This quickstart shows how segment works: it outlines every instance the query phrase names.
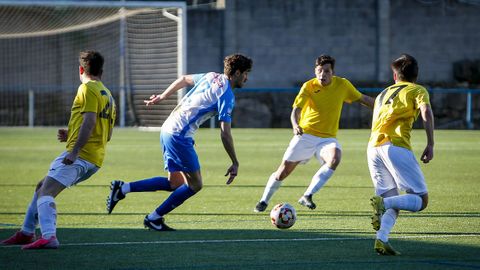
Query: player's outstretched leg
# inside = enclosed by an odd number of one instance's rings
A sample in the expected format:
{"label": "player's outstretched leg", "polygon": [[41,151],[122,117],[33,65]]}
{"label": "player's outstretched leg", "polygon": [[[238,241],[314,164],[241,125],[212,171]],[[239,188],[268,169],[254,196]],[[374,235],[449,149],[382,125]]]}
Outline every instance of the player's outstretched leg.
{"label": "player's outstretched leg", "polygon": [[110,187],[111,191],[106,201],[106,209],[109,215],[112,212],[117,203],[121,200],[125,198],[125,196],[122,192],[122,187],[124,183],[124,182],[119,180],[115,180],[111,182],[111,186]]}
{"label": "player's outstretched leg", "polygon": [[312,210],[314,210],[316,208],[316,204],[314,203],[312,197],[314,196],[312,195],[305,195],[301,197],[298,202],[301,205],[307,207]]}
{"label": "player's outstretched leg", "polygon": [[56,236],[56,225],[57,213],[55,201],[54,197],[47,195],[43,196],[39,196],[37,202],[38,216],[42,237],[36,240],[35,242],[22,246],[22,249],[26,250],[31,249],[55,249],[59,247],[59,242]]}
{"label": "player's outstretched leg", "polygon": [[270,176],[265,187],[264,192],[261,199],[260,200],[256,205],[254,209],[254,212],[264,212],[266,209],[271,198],[274,194],[279,188],[281,186],[282,182],[276,178],[276,174],[275,172],[270,175]]}
{"label": "player's outstretched leg", "polygon": [[165,224],[164,219],[163,217],[160,218],[156,220],[150,220],[147,215],[144,219],[144,224],[145,228],[147,228],[158,231],[174,231],[176,230],[172,228]]}
{"label": "player's outstretched leg", "polygon": [[373,209],[372,222],[372,226],[375,231],[379,230],[381,226],[381,220],[383,213],[384,215],[385,209],[383,199],[382,197],[378,196],[374,196],[370,199],[370,203]]}
{"label": "player's outstretched leg", "polygon": [[388,242],[384,242],[376,238],[374,246],[374,250],[380,255],[389,255],[393,256],[400,255],[401,253],[393,249],[393,248]]}
{"label": "player's outstretched leg", "polygon": [[156,209],[151,213],[145,217],[144,222],[144,226],[154,230],[161,231],[170,231],[174,230],[165,224],[163,217],[174,209],[182,204],[189,198],[195,195],[195,191],[193,191],[188,185],[184,184],[179,187]]}

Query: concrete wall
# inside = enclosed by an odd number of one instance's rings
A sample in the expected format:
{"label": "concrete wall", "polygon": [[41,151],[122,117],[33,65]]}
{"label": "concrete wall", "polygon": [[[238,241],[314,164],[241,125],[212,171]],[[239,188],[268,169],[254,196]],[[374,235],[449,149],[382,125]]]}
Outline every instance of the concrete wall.
{"label": "concrete wall", "polygon": [[[420,83],[455,85],[452,68],[455,61],[465,59],[480,60],[480,5],[472,0],[439,0],[433,1],[403,0],[225,0],[225,9],[188,8],[188,30],[187,73],[213,71],[223,72],[223,56],[237,52],[243,53],[253,58],[254,66],[246,87],[253,88],[274,88],[297,87],[314,76],[314,59],[321,54],[330,54],[337,59],[336,74],[349,79],[357,86],[370,87],[384,87],[391,82],[390,61],[405,51],[415,56],[420,61]],[[118,93],[119,77],[119,51],[117,47],[119,24],[115,22],[87,32],[66,34],[56,37],[46,37],[42,40],[25,39],[21,42],[9,40],[0,40],[0,49],[3,53],[0,65],[0,90],[16,91],[39,86],[44,91],[57,92],[62,85],[71,94],[51,106],[46,97],[44,103],[38,105],[37,115],[45,114],[48,120],[51,107],[64,107],[67,113],[71,104],[71,96],[78,85],[77,52],[85,47],[94,48],[104,53],[106,59],[104,81],[114,92]],[[295,93],[258,93],[238,93],[235,113],[243,115],[234,119],[236,127],[288,127],[290,110]],[[452,95],[435,95],[434,111],[441,122],[449,123],[465,113],[465,97]],[[369,112],[355,105],[345,107],[340,125],[344,127],[368,127]],[[11,122],[11,103],[7,99],[17,100],[14,95],[1,92],[0,100],[0,124],[23,123],[19,121]],[[474,113],[473,117],[480,128],[480,94],[473,99]],[[23,113],[22,119],[27,119],[23,103],[15,107]],[[46,125],[63,123],[63,120],[40,123]],[[155,72],[140,70],[153,76]],[[157,84],[150,88],[163,87]]]}
{"label": "concrete wall", "polygon": [[434,1],[430,4],[424,4],[420,1],[410,0],[265,0],[252,1],[248,0],[226,0],[226,10],[188,10],[189,44],[188,72],[200,72],[201,68],[221,70],[221,58],[225,55],[236,52],[245,53],[254,59],[254,69],[247,87],[293,87],[312,77],[314,60],[319,54],[330,54],[337,59],[336,73],[358,83],[365,84],[390,81],[389,63],[400,54],[406,52],[416,57],[420,64],[420,81],[439,83],[453,82],[452,62],[464,59],[480,59],[480,6],[452,1]]}
{"label": "concrete wall", "polygon": [[187,36],[188,47],[187,52],[187,73],[198,73],[212,71],[223,72],[224,42],[223,35],[224,37],[224,10],[219,10],[203,9],[197,10],[193,9],[188,11],[187,16]]}
{"label": "concrete wall", "polygon": [[[356,86],[371,87],[385,87],[393,81],[389,64],[402,53],[409,53],[418,59],[420,67],[419,82],[427,85],[440,85],[452,87],[456,85],[453,75],[453,62],[465,59],[480,59],[480,5],[469,4],[465,1],[364,0],[226,0],[226,10],[189,9],[188,14],[188,73],[223,70],[222,58],[226,55],[237,52],[247,54],[255,61],[246,88],[272,88],[297,87],[314,76],[314,59],[321,54],[329,54],[336,58],[336,75],[349,78]],[[234,125],[238,127],[290,127],[289,116],[295,93],[253,93],[237,93],[237,105],[235,110]],[[440,127],[451,128],[464,128],[465,96],[454,94],[432,95],[433,107]],[[344,106],[340,126],[352,128],[369,128],[371,114],[367,109],[357,104]],[[480,95],[475,95],[473,102],[475,126],[480,127]]]}
{"label": "concrete wall", "polygon": [[409,52],[418,59],[420,67],[420,80],[432,82],[445,81],[453,81],[452,62],[464,59],[480,59],[480,5],[461,4],[456,1],[438,1],[438,4],[430,5],[423,5],[416,1],[407,1],[391,0],[391,58],[403,52]]}

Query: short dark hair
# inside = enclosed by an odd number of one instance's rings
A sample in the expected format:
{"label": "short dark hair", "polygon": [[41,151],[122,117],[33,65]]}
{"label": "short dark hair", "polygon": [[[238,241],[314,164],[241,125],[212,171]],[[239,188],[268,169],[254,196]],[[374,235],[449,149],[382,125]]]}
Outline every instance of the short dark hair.
{"label": "short dark hair", "polygon": [[418,65],[417,61],[413,56],[406,54],[402,54],[401,56],[393,61],[391,65],[392,70],[397,74],[397,78],[402,81],[413,82],[417,81],[418,73]]}
{"label": "short dark hair", "polygon": [[88,51],[84,51],[80,52],[79,57],[79,63],[84,69],[87,75],[98,76],[102,75],[103,71],[104,58],[99,52],[91,50],[86,50]]}
{"label": "short dark hair", "polygon": [[224,72],[227,76],[231,76],[232,75],[238,70],[241,72],[249,71],[252,69],[253,61],[249,58],[243,55],[239,54],[233,54],[226,57],[225,56],[224,63]]}
{"label": "short dark hair", "polygon": [[315,66],[322,66],[328,64],[330,64],[332,68],[333,71],[334,69],[335,63],[335,59],[332,57],[328,55],[321,55],[316,59],[315,64]]}

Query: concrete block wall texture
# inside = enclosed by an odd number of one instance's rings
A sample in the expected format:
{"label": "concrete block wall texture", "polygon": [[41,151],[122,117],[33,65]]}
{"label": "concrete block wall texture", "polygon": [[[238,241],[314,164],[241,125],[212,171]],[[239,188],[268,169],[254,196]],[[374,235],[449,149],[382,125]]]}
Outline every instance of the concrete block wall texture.
{"label": "concrete block wall texture", "polygon": [[196,73],[200,73],[212,71],[223,72],[224,44],[224,10],[199,9],[199,10],[192,9],[187,12],[187,46],[187,72],[191,74]]}
{"label": "concrete block wall texture", "polygon": [[[243,53],[253,58],[254,66],[246,87],[253,88],[269,88],[300,87],[303,82],[314,77],[314,59],[321,54],[330,54],[337,59],[336,74],[349,79],[357,86],[386,86],[392,81],[388,63],[402,53],[410,53],[418,59],[420,66],[419,81],[435,84],[447,83],[453,84],[453,62],[464,59],[480,59],[480,7],[469,0],[456,1],[452,0],[425,1],[413,0],[225,0],[226,9],[189,9],[187,15],[188,30],[187,73],[214,71],[223,72],[223,56],[237,52]],[[66,55],[66,49],[75,45],[62,38],[44,43],[43,49],[53,54],[72,61],[60,66],[41,52],[28,56],[40,65],[29,65],[17,60],[16,54],[22,54],[22,46],[34,46],[28,43],[21,45],[4,40],[0,42],[0,50],[6,51],[13,46],[19,47],[12,54],[2,56],[5,64],[0,69],[0,81],[4,86],[17,83],[28,84],[23,78],[27,72],[37,84],[54,81],[60,86],[72,81],[77,85],[76,56]],[[112,40],[118,40],[118,35],[103,38],[97,49],[105,53],[107,71],[103,79],[114,90],[118,85],[118,51],[111,49]],[[286,98],[279,93],[268,105],[272,114],[270,123],[288,126],[288,122],[278,121],[279,117],[288,116],[293,97]],[[435,107],[456,108],[461,116],[465,109],[464,97],[459,100],[461,107],[457,104],[447,105],[455,99],[438,98],[439,102]],[[363,118],[351,121],[349,116],[341,121],[350,125],[364,122]],[[478,98],[474,96],[473,105],[478,110]],[[359,113],[344,113],[352,116],[364,114],[362,109]],[[249,102],[238,102],[242,106],[248,106]],[[119,28],[115,23],[105,27]],[[246,115],[253,110],[245,108]],[[256,108],[265,109],[260,103]],[[286,113],[277,108],[285,108]],[[241,125],[249,126],[248,122]]]}
{"label": "concrete block wall texture", "polygon": [[[345,77],[358,86],[369,87],[386,87],[393,81],[389,64],[402,53],[409,53],[418,59],[420,67],[419,82],[427,85],[454,85],[453,62],[464,59],[480,59],[480,6],[465,1],[373,0],[358,1],[354,0],[226,0],[226,9],[217,11],[189,10],[188,71],[192,73],[214,70],[222,72],[222,58],[226,55],[237,52],[243,53],[253,58],[254,67],[246,87],[253,88],[269,88],[300,87],[303,82],[314,77],[314,59],[321,54],[330,54],[337,59],[335,70],[338,76]],[[238,95],[237,115],[242,114],[241,120],[234,120],[235,126],[248,127],[262,125],[274,127],[289,127],[289,121],[278,121],[283,117],[288,117],[294,96],[285,100],[283,93],[271,94],[267,102],[264,94]],[[345,105],[340,123],[341,127],[369,127],[370,117],[368,110],[356,105]],[[435,98],[434,105],[443,117],[439,122],[450,123],[449,117],[461,117],[465,112],[465,99],[461,98],[455,106],[447,103],[455,99]],[[259,123],[255,108],[267,115],[264,122]],[[448,116],[443,108],[458,108]],[[285,108],[286,114],[274,108]],[[208,36],[207,41],[202,41],[203,36]],[[462,128],[461,123],[452,127]],[[223,31],[218,31],[222,23]],[[478,98],[474,97],[474,107]],[[270,110],[265,110],[265,103]]]}
{"label": "concrete block wall texture", "polygon": [[236,52],[244,53],[254,58],[254,67],[248,87],[293,87],[312,77],[314,60],[319,54],[330,54],[337,59],[336,74],[361,84],[384,83],[391,81],[390,62],[402,53],[409,53],[416,57],[420,64],[420,81],[431,83],[450,83],[454,81],[452,68],[453,62],[463,59],[480,59],[480,6],[471,4],[466,1],[437,1],[429,2],[414,0],[280,0],[226,0],[226,9],[217,11],[205,10],[189,10],[189,39],[188,71],[198,71],[197,66],[221,70],[221,57]]}
{"label": "concrete block wall texture", "polygon": [[439,1],[435,4],[424,4],[420,1],[395,1],[391,0],[391,53],[392,57],[403,52],[409,52],[418,59],[420,67],[420,80],[427,82],[445,82],[454,81],[453,72],[453,63],[458,60],[469,59],[480,59],[480,5],[465,4],[469,1]]}
{"label": "concrete block wall texture", "polygon": [[[337,58],[337,74],[342,76],[374,79],[373,65],[363,65],[361,69],[356,67],[366,58],[374,58],[374,49],[367,47],[375,45],[375,31],[374,26],[375,18],[374,7],[375,1],[364,1],[358,5],[353,5],[348,1],[337,0],[317,1],[302,0],[292,1],[280,1],[268,0],[258,1],[232,0],[227,2],[227,9],[225,15],[226,29],[235,30],[236,34],[226,39],[225,51],[230,52],[239,51],[251,55],[255,62],[255,71],[251,78],[252,83],[259,87],[289,87],[298,86],[313,76],[314,59],[321,54],[329,54]],[[358,59],[346,56],[350,55],[359,55]],[[358,41],[366,46],[355,46]]]}

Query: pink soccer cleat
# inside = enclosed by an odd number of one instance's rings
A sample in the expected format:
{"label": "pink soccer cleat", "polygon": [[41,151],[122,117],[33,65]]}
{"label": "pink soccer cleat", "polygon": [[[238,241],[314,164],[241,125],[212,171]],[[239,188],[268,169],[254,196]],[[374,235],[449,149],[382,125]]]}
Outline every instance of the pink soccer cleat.
{"label": "pink soccer cleat", "polygon": [[26,250],[29,249],[57,249],[59,246],[59,242],[55,236],[53,236],[48,239],[46,239],[42,237],[35,241],[35,242],[22,246],[22,249]]}
{"label": "pink soccer cleat", "polygon": [[21,231],[17,231],[14,235],[9,238],[4,240],[1,243],[0,241],[0,245],[23,245],[31,243],[34,241],[35,236],[34,234],[30,235],[25,234]]}

